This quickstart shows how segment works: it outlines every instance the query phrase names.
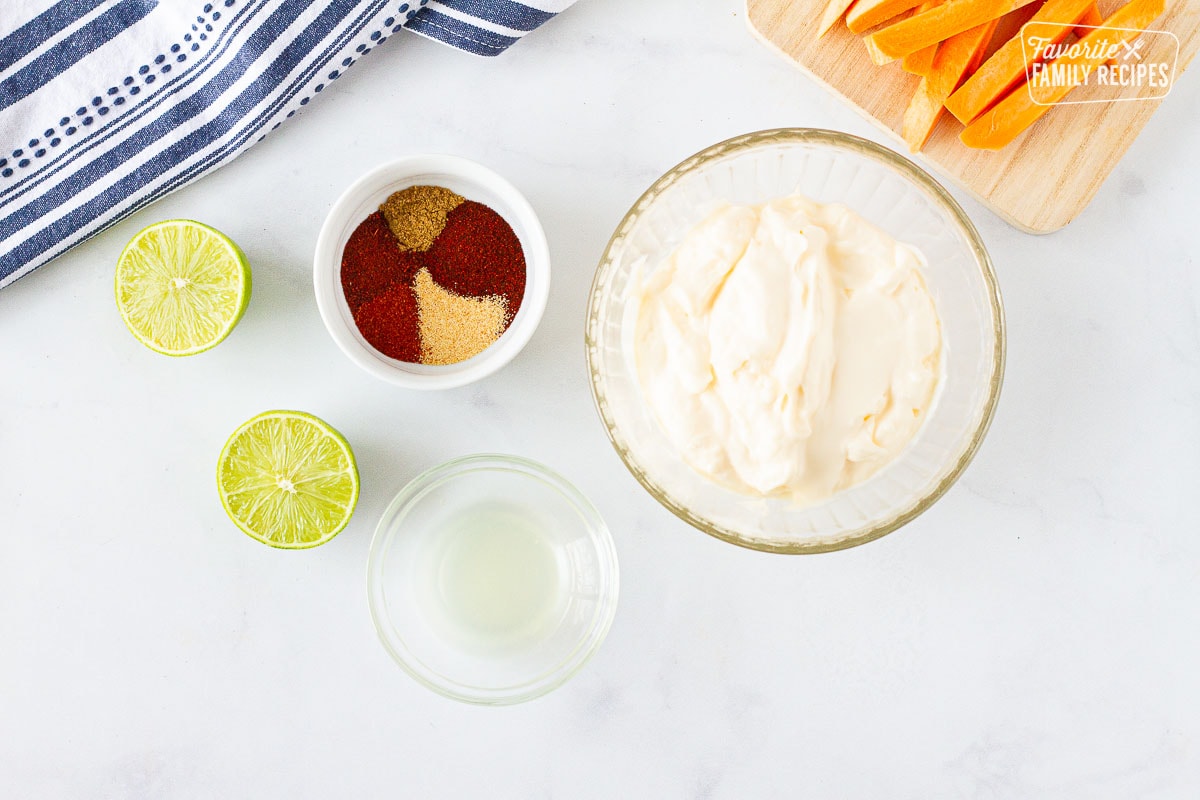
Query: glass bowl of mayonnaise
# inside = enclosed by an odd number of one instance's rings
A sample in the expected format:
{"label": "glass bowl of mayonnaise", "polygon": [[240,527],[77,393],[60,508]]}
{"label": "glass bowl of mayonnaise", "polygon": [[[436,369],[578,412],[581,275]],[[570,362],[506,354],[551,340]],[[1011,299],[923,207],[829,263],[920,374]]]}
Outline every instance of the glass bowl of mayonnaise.
{"label": "glass bowl of mayonnaise", "polygon": [[746,134],[709,147],[668,171],[643,194],[623,218],[602,256],[591,290],[586,336],[587,356],[595,403],[613,446],[636,479],[666,508],[701,531],[744,547],[780,553],[827,552],[870,542],[908,523],[932,505],[959,477],[978,449],[994,415],[1003,375],[1005,347],[1003,310],[993,265],[976,229],[950,194],[921,168],[891,150],[852,135],[816,129],[779,129]]}

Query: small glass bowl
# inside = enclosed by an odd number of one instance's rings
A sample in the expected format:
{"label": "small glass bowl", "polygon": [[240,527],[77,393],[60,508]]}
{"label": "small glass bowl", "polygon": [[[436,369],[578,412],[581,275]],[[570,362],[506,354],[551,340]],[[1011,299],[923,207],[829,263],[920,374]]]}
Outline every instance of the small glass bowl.
{"label": "small glass bowl", "polygon": [[[454,156],[432,154],[410,156],[382,164],[369,172],[344,191],[328,213],[318,237],[313,265],[314,289],[319,313],[332,339],[351,361],[374,376],[409,389],[447,389],[479,380],[504,366],[528,343],[539,323],[548,298],[551,271],[548,245],[537,214],[517,188],[495,172],[475,162]],[[500,338],[477,355],[458,363],[446,365],[427,365],[402,361],[385,356],[369,344],[357,328],[341,286],[341,256],[351,233],[393,193],[415,185],[437,185],[492,208],[511,225],[521,244],[526,262],[526,286],[520,309]]]}
{"label": "small glass bowl", "polygon": [[[957,202],[925,171],[891,150],[855,136],[817,129],[776,129],[742,135],[707,148],[668,171],[639,198],[617,228],[602,257],[592,285],[586,331],[586,351],[595,403],[613,446],[632,474],[656,500],[689,524],[720,539],[752,549],[783,553],[816,553],[846,548],[874,540],[904,525],[929,508],[958,478],[982,443],[998,401],[1004,367],[1005,333],[1002,305],[992,262],[975,228]],[[816,506],[798,507],[784,499],[745,496],[711,482],[686,464],[664,434],[644,400],[632,358],[633,305],[627,302],[634,272],[654,270],[694,225],[723,203],[759,204],[797,191],[823,203],[842,203],[898,240],[917,246],[929,261],[926,276],[942,322],[944,375],[931,415],[899,457],[870,478]]]}
{"label": "small glass bowl", "polygon": [[[386,509],[374,534],[368,562],[367,587],[371,615],[383,645],[401,667],[422,684],[447,697],[474,704],[503,705],[529,701],[558,687],[579,671],[603,642],[616,613],[619,583],[616,550],[609,531],[594,506],[569,482],[541,464],[515,456],[484,454],[458,458],[426,471],[408,484]],[[508,586],[516,593],[507,609],[488,595],[462,597],[463,586],[491,582],[499,571],[520,564],[519,584]],[[496,528],[481,536],[478,520],[514,520],[517,533],[539,532],[531,537],[503,540],[520,546],[506,552],[488,543]],[[553,602],[530,605],[530,598],[547,597]],[[503,621],[502,635],[486,625]],[[547,590],[527,592],[531,583]],[[464,569],[464,552],[473,569]],[[513,612],[520,625],[510,624]]]}

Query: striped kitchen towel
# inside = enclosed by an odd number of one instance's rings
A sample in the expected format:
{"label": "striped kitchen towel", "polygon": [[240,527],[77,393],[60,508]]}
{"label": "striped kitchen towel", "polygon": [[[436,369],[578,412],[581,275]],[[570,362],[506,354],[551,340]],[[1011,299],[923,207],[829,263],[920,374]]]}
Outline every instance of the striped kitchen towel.
{"label": "striped kitchen towel", "polygon": [[231,160],[314,99],[355,62],[405,28],[477,55],[495,56],[573,2],[572,0],[137,0],[0,0],[0,288],[141,208]]}

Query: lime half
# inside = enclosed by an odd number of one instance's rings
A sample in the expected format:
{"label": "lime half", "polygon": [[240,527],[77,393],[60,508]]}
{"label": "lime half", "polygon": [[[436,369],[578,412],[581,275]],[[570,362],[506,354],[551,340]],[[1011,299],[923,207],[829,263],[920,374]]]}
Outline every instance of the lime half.
{"label": "lime half", "polygon": [[231,435],[221,454],[217,470],[218,487],[225,510],[236,525],[251,537],[276,548],[299,549],[314,547],[330,540],[346,527],[354,511],[359,492],[359,478],[353,453],[347,441],[335,429],[312,415],[294,411],[269,411],[252,418]]}
{"label": "lime half", "polygon": [[124,322],[136,338],[152,350],[171,356],[192,355],[212,348],[228,336],[241,317],[249,301],[251,290],[251,275],[246,257],[231,239],[211,227],[189,220],[167,220],[142,229],[125,247],[118,260],[115,279],[116,301]]}

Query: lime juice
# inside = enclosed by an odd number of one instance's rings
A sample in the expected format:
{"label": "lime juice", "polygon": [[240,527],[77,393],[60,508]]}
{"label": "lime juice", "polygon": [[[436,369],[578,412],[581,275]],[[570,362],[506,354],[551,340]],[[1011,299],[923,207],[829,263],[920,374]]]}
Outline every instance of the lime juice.
{"label": "lime juice", "polygon": [[560,546],[547,520],[525,508],[500,500],[484,500],[443,516],[428,532],[417,600],[424,609],[429,626],[464,649],[480,655],[501,655],[550,636],[565,613],[568,602],[566,571]]}

